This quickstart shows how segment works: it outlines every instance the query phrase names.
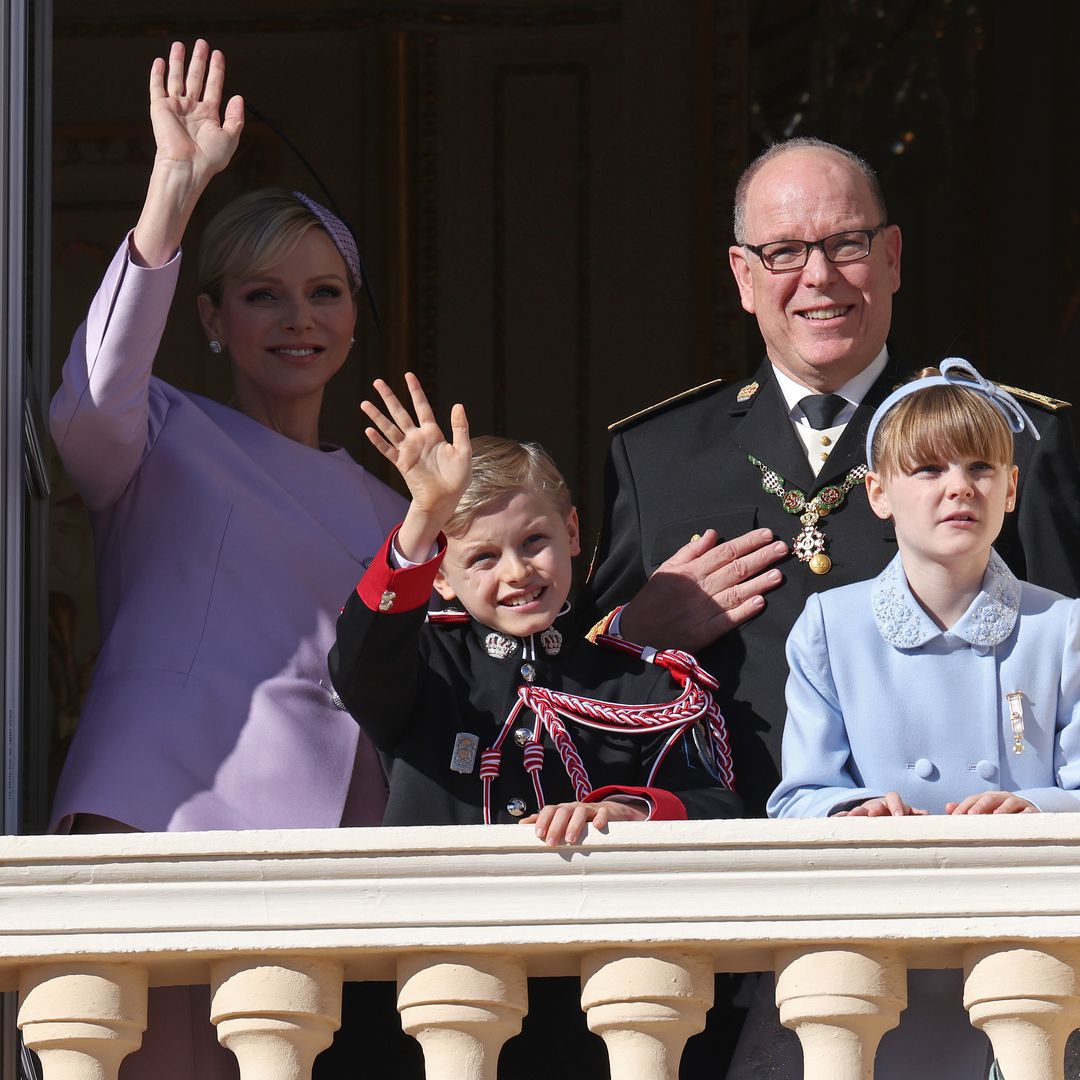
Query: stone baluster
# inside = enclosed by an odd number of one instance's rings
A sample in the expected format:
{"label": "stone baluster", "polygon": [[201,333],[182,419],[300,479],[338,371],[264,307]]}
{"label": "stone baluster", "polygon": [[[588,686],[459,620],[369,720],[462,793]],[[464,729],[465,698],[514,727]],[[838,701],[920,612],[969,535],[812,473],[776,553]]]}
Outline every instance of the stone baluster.
{"label": "stone baluster", "polygon": [[340,1026],[343,967],[339,961],[293,957],[269,959],[247,958],[215,962],[211,968],[211,1017],[221,1043],[234,1053],[238,1061],[242,1080],[309,1080],[315,1056],[331,1044],[334,1031]]}
{"label": "stone baluster", "polygon": [[138,965],[101,963],[84,965],[44,964],[27,968],[21,973],[18,1021],[25,1042],[41,1059],[45,1080],[116,1080],[122,1059],[140,1046],[146,1026],[147,970]]}
{"label": "stone baluster", "polygon": [[901,955],[883,950],[823,949],[784,952],[776,958],[776,1000],[782,1024],[796,1031],[803,1049],[805,1080],[872,1080],[876,1050],[883,1034],[898,1024],[901,1011],[906,1007],[906,966]]}
{"label": "stone baluster", "polygon": [[404,956],[397,965],[398,1003],[403,1029],[419,1041],[423,1049],[427,1080],[495,1080],[499,1053],[506,1040],[520,1031],[522,1019],[527,1010],[527,988],[525,966],[520,958],[496,954],[427,954]]}
{"label": "stone baluster", "polygon": [[702,1030],[713,999],[714,977],[712,965],[699,955],[661,950],[652,955],[607,950],[586,956],[582,965],[582,1003],[590,1030],[604,1039],[608,1052],[612,1080],[676,1080],[686,1039]]}
{"label": "stone baluster", "polygon": [[973,1025],[988,1034],[1005,1080],[1063,1080],[1065,1044],[1071,1032],[1080,1025],[1080,950],[1063,946],[1052,951],[1035,948],[986,945],[971,949],[965,954],[965,1003]]}

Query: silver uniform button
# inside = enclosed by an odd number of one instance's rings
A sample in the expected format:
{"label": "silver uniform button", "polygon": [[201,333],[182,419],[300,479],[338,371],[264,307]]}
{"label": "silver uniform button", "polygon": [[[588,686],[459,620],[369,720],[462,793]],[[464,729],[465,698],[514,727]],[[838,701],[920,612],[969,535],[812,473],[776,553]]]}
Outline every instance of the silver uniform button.
{"label": "silver uniform button", "polygon": [[515,744],[519,747],[524,747],[532,741],[533,731],[531,728],[521,727],[514,731],[513,736]]}
{"label": "silver uniform button", "polygon": [[528,682],[531,683],[535,680],[536,674],[536,670],[533,664],[527,662],[522,664],[520,671],[521,676]]}
{"label": "silver uniform button", "polygon": [[511,798],[506,805],[506,809],[509,814],[514,817],[521,817],[525,815],[527,810],[527,806],[524,800],[520,798]]}

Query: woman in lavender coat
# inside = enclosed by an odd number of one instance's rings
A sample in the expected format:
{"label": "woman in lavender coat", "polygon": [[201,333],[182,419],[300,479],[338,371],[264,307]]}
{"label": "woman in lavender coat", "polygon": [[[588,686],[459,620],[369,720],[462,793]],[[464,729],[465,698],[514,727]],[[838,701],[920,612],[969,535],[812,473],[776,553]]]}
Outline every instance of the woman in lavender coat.
{"label": "woman in lavender coat", "polygon": [[[120,247],[72,345],[50,413],[52,438],[93,519],[103,648],[55,798],[52,827],[60,831],[241,829],[373,825],[380,823],[386,789],[376,756],[350,715],[335,706],[326,665],[340,603],[405,507],[403,500],[353,462],[345,451],[320,443],[318,425],[325,385],[347,359],[356,322],[360,267],[354,240],[336,216],[306,198],[285,192],[253,194],[227,207],[206,231],[200,277],[199,313],[212,350],[231,361],[236,394],[230,407],[178,390],[151,374],[178,273],[182,235],[201,194],[233,156],[243,124],[243,101],[234,96],[220,113],[225,60],[199,40],[185,72],[185,50],[178,42],[150,71],[150,114],[158,149],[138,225]],[[155,1076],[215,1075],[214,1065],[171,1055]]]}

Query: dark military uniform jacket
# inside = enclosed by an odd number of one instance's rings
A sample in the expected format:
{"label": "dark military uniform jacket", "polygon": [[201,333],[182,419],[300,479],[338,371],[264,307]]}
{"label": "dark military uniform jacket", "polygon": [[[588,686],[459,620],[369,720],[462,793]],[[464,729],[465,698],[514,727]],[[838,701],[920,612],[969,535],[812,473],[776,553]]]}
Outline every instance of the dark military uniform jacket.
{"label": "dark military uniform jacket", "polygon": [[[816,478],[790,421],[786,404],[766,360],[754,377],[759,389],[748,395],[749,381],[713,386],[623,424],[614,436],[607,465],[604,521],[590,579],[577,603],[583,618],[596,618],[633,598],[656,568],[695,535],[711,527],[725,540],[764,526],[789,544],[800,529],[799,515],[786,512],[778,496],[762,490],[762,471],[748,460],[752,454],[809,498],[829,485],[839,485],[854,466],[865,463],[865,434],[874,410],[909,373],[891,363],[868,392]],[[752,813],[763,813],[764,803],[778,781],[786,679],[785,640],[810,593],[876,576],[897,552],[893,526],[872,514],[862,483],[851,488],[844,504],[819,522],[833,568],[820,576],[791,556],[780,564],[785,581],[767,595],[765,611],[700,653],[700,662],[720,680],[718,699],[728,724],[737,775],[736,788]],[[1016,511],[1008,515],[995,548],[1017,576],[1070,596],[1080,595],[1080,479],[1071,432],[1065,419],[1026,400],[1022,401],[1042,437],[1038,442],[1025,432],[1015,437],[1019,487]]]}
{"label": "dark military uniform jacket", "polygon": [[[516,701],[524,663],[530,663],[535,685],[599,700],[629,704],[653,704],[677,699],[682,689],[667,670],[618,651],[590,644],[567,616],[556,621],[561,641],[550,656],[537,636],[525,641],[496,634],[506,655],[491,655],[486,639],[495,632],[463,614],[457,621],[426,622],[426,608],[442,553],[421,566],[398,570],[389,564],[389,538],[341,612],[328,666],[337,694],[378,748],[390,786],[385,825],[472,824],[483,823],[483,786],[479,774],[479,752],[491,748]],[[565,722],[597,796],[607,787],[647,795],[653,801],[653,818],[739,817],[743,812],[740,799],[714,780],[685,736],[668,752],[652,788],[641,788],[670,733],[621,735]],[[516,729],[533,729],[534,713],[523,708],[502,748],[501,770],[491,789],[492,822],[509,823],[539,809],[531,777],[525,770],[522,745],[512,737]],[[561,759],[545,733],[541,780],[546,803],[571,802],[576,796]],[[461,762],[459,733],[479,737],[475,760]],[[450,768],[455,756],[458,767],[469,766],[463,773]]]}

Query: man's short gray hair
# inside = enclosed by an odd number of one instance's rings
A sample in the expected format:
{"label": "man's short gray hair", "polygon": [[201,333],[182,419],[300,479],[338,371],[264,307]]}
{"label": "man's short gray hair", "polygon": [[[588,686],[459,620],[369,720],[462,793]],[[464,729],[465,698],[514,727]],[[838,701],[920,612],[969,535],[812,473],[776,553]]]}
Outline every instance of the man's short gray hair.
{"label": "man's short gray hair", "polygon": [[738,244],[746,244],[745,228],[746,202],[749,186],[761,168],[773,159],[789,151],[804,150],[817,150],[830,152],[841,157],[866,180],[881,223],[888,223],[887,209],[879,178],[874,170],[866,160],[851,151],[832,143],[814,137],[802,136],[775,143],[758,155],[742,173],[736,187],[733,218],[734,236]]}

